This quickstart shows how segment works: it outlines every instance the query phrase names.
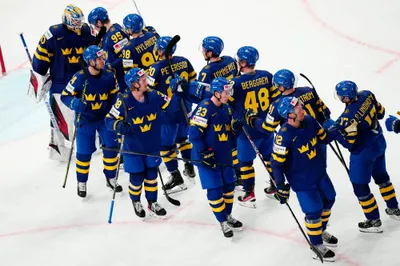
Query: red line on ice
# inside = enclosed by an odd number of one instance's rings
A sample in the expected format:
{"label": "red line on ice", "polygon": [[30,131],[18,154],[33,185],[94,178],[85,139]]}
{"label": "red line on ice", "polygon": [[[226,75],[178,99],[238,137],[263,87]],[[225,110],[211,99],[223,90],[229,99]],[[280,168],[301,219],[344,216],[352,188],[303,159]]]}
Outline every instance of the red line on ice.
{"label": "red line on ice", "polygon": [[374,45],[363,41],[351,36],[345,34],[336,29],[320,18],[316,12],[313,9],[311,5],[308,0],[301,0],[307,12],[315,21],[319,23],[322,27],[338,36],[358,45],[363,46],[370,49],[382,52],[388,54],[396,56],[386,63],[376,71],[377,75],[381,73],[390,67],[395,63],[400,60],[400,51],[393,50]]}

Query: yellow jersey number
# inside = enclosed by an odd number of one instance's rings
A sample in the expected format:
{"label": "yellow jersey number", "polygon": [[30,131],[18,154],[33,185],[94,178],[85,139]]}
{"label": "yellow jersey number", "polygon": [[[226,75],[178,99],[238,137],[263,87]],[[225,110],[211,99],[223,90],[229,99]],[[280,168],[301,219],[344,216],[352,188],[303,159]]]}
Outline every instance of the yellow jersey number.
{"label": "yellow jersey number", "polygon": [[269,103],[269,90],[266,88],[261,88],[256,95],[256,91],[251,91],[247,92],[244,104],[245,109],[253,109],[254,113],[258,113],[258,108],[261,108],[262,112],[268,109],[270,104]]}

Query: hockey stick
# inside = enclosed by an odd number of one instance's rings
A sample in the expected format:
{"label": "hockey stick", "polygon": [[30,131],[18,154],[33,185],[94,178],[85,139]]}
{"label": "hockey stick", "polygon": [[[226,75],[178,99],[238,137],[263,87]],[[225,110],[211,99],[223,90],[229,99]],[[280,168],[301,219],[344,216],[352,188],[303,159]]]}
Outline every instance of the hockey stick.
{"label": "hockey stick", "polygon": [[[337,141],[335,139],[334,142],[337,149],[337,152],[335,149],[330,142],[329,145],[332,150],[345,168],[349,176],[350,174],[350,172],[348,167],[345,161],[342,153]],[[309,83],[316,93],[320,101],[320,106],[325,120],[328,121],[329,119],[324,109],[320,98],[318,95],[315,87],[309,78],[305,75],[301,73],[300,72],[300,76],[304,78]]]}
{"label": "hockey stick", "polygon": [[[171,65],[171,63],[170,54],[173,47],[179,42],[180,38],[180,36],[179,35],[175,35],[168,44],[165,50],[165,56],[170,70],[170,74],[171,78],[174,78],[174,74],[175,74]],[[180,99],[180,103],[182,111],[183,111],[184,115],[187,125],[190,125],[189,116],[188,118],[188,113],[185,106],[184,101],[183,99]]]}
{"label": "hockey stick", "polygon": [[180,206],[181,202],[177,200],[170,197],[165,188],[164,182],[162,176],[161,172],[158,166],[157,168],[158,172],[162,186],[162,188],[164,192],[164,194],[167,200],[172,204],[176,206]]}
{"label": "hockey stick", "polygon": [[[137,155],[153,157],[159,158],[163,158],[175,160],[192,163],[202,163],[202,161],[197,160],[193,160],[184,158],[174,157],[165,156],[154,154],[137,152],[121,150],[122,153]],[[216,163],[216,167],[217,166],[233,168],[235,167],[232,165],[222,164]],[[118,149],[113,148],[101,147],[101,149],[111,151],[118,151]]]}
{"label": "hockey stick", "polygon": [[[323,263],[323,259],[322,255],[311,243],[300,224],[293,211],[288,202],[285,202],[286,205],[290,211],[300,230],[309,245],[311,250],[316,254],[321,261],[321,263]],[[249,141],[257,155],[259,159],[260,159],[268,173],[269,173],[271,182],[276,186],[276,182],[275,181],[272,177],[264,160],[262,156],[254,142],[250,136],[246,128],[243,126],[242,128]]]}
{"label": "hockey stick", "polygon": [[[115,180],[116,181],[113,190],[113,194],[111,203],[110,207],[108,223],[110,224],[112,223],[112,219],[115,202],[116,192],[116,186],[119,176],[119,172],[121,156],[122,156],[123,145],[125,137],[125,135],[122,135],[121,137],[121,141],[120,146],[118,150],[117,161],[117,166]],[[126,104],[122,98],[120,93],[118,96],[119,99],[122,103],[124,111],[125,117],[125,122],[128,116],[128,110]]]}
{"label": "hockey stick", "polygon": [[[64,188],[66,187],[67,179],[71,162],[72,156],[73,151],[76,137],[77,133],[77,131],[81,116],[81,112],[79,112],[77,116],[74,130],[71,147],[69,154],[67,165],[66,174],[65,172],[64,181],[62,187]],[[80,62],[82,69],[84,73],[85,80],[82,92],[82,97],[81,95],[80,101],[83,102],[84,100],[85,95],[88,82],[87,75],[87,70],[84,66],[82,59],[81,58]]]}
{"label": "hockey stick", "polygon": [[143,18],[143,17],[140,12],[136,3],[135,0],[132,0],[139,15]]}

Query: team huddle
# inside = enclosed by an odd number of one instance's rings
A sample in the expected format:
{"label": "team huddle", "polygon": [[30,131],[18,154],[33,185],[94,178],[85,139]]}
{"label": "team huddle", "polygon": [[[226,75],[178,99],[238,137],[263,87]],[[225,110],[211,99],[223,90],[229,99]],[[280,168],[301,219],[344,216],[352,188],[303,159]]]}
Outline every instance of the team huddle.
{"label": "team huddle", "polygon": [[[331,148],[347,171],[355,194],[367,219],[357,224],[361,232],[382,233],[378,206],[369,186],[372,177],[387,205],[386,214],[400,221],[400,211],[394,188],[387,173],[385,158],[386,142],[379,121],[385,117],[385,109],[372,92],[367,90],[359,91],[355,82],[347,80],[339,82],[335,88],[337,97],[346,107],[334,122],[330,110],[319,97],[314,87],[296,87],[296,77],[290,70],[282,69],[273,74],[268,71],[255,68],[260,55],[255,47],[243,46],[238,49],[235,58],[221,55],[225,45],[221,38],[214,36],[204,37],[201,47],[206,64],[198,75],[187,58],[175,55],[176,46],[171,37],[160,35],[152,26],[146,26],[140,14],[129,14],[123,20],[123,26],[111,22],[106,9],[99,6],[88,14],[89,25],[83,22],[83,11],[75,5],[68,5],[63,12],[61,24],[51,26],[41,38],[34,54],[29,88],[38,102],[44,99],[50,103],[49,114],[57,119],[51,123],[50,158],[70,163],[73,147],[76,142],[77,195],[85,198],[89,190],[87,186],[92,155],[96,150],[97,135],[102,149],[106,186],[121,194],[123,188],[117,183],[119,166],[123,165],[124,171],[130,175],[128,190],[135,214],[143,219],[147,212],[141,202],[141,195],[144,187],[148,215],[164,218],[168,212],[158,203],[158,168],[163,160],[171,176],[163,186],[165,193],[186,193],[185,179],[195,184],[196,166],[202,189],[207,190],[207,199],[225,237],[229,238],[244,225],[232,216],[235,188],[241,188],[241,195],[237,197],[238,203],[245,207],[256,208],[254,160],[258,157],[265,167],[265,172],[257,174],[269,177],[270,185],[264,189],[265,195],[287,205],[291,190],[295,192],[305,217],[306,232],[312,246],[324,261],[335,261],[335,253],[329,248],[338,246],[338,239],[326,230],[336,196],[335,188],[327,172],[327,145]],[[390,115],[385,122],[388,131],[400,133],[400,120]],[[350,151],[350,166],[346,165],[338,144]],[[183,173],[178,168],[178,159],[185,160]]]}

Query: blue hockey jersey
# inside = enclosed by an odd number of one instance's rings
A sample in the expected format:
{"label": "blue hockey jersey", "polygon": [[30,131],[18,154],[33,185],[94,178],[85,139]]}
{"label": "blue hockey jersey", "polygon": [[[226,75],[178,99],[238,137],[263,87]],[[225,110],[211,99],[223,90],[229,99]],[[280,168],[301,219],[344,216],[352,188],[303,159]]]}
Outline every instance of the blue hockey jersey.
{"label": "blue hockey jersey", "polygon": [[209,83],[215,78],[222,77],[228,78],[226,79],[230,80],[235,77],[239,74],[236,61],[231,57],[229,56],[222,56],[220,60],[219,61],[211,62],[208,64],[200,71],[198,79],[199,81],[210,84]]}
{"label": "blue hockey jersey", "polygon": [[359,92],[355,100],[351,104],[347,105],[341,116],[337,119],[336,123],[338,131],[341,133],[341,137],[339,136],[338,140],[344,147],[348,148],[351,153],[355,154],[359,153],[367,146],[383,134],[378,120],[383,119],[385,113],[385,109],[376,99],[374,94],[367,90]]}
{"label": "blue hockey jersey", "polygon": [[[234,117],[242,121],[247,130],[252,137],[253,138],[265,138],[265,134],[251,127],[244,122],[244,114],[246,109],[252,109],[263,120],[265,119],[267,111],[272,101],[280,95],[280,91],[275,88],[272,84],[272,74],[267,71],[261,70],[256,70],[252,73],[244,74],[240,76],[232,79],[233,83],[233,95],[230,99],[229,103],[234,112]],[[238,137],[241,138],[247,138],[242,131]]]}
{"label": "blue hockey jersey", "polygon": [[106,63],[111,63],[118,59],[122,57],[122,51],[124,47],[129,41],[129,37],[128,35],[118,23],[112,25],[102,38],[101,45],[100,45],[104,51],[106,55]]}
{"label": "blue hockey jersey", "polygon": [[[42,75],[45,75],[49,69],[53,84],[62,84],[65,86],[76,72],[82,69],[79,60],[82,55],[85,48],[94,42],[95,38],[91,33],[90,27],[85,23],[82,27],[80,35],[72,31],[69,31],[65,25],[59,24],[51,26],[44,34],[41,38],[33,57],[32,66],[34,71]],[[64,86],[52,86],[55,88],[61,88]],[[62,89],[59,91],[52,91],[55,93],[61,93]]]}
{"label": "blue hockey jersey", "polygon": [[231,127],[232,111],[228,104],[222,104],[221,107],[217,107],[211,100],[204,100],[196,108],[190,122],[189,135],[189,139],[193,146],[192,151],[192,159],[197,160],[201,160],[201,153],[210,148],[214,151],[216,162],[221,164],[232,165],[232,155],[231,151],[232,131]]}
{"label": "blue hockey jersey", "polygon": [[88,107],[86,111],[81,113],[80,124],[88,124],[97,123],[104,120],[105,116],[110,110],[112,105],[115,101],[115,97],[119,90],[113,71],[109,70],[103,70],[98,75],[94,76],[90,74],[88,69],[86,67],[87,75],[87,80],[83,70],[79,71],[74,75],[61,94],[61,99],[63,103],[71,109],[73,109],[71,105],[73,100],[77,98],[81,100],[84,88],[86,85],[86,90],[84,96],[84,100],[87,103]]}
{"label": "blue hockey jersey", "polygon": [[285,176],[294,191],[307,190],[317,183],[320,179],[326,175],[326,162],[322,145],[330,142],[333,136],[328,136],[327,132],[321,127],[313,117],[306,115],[299,129],[287,123],[283,124],[276,136],[274,142],[271,165],[273,174],[277,184],[282,184],[285,180]]}
{"label": "blue hockey jersey", "polygon": [[268,113],[266,116],[265,120],[259,119],[254,120],[253,124],[256,128],[262,132],[269,133],[274,132],[276,128],[279,124],[282,124],[286,121],[278,114],[278,105],[280,100],[284,97],[295,97],[299,99],[303,102],[305,112],[310,115],[314,118],[322,125],[325,120],[324,114],[329,118],[331,113],[330,111],[321,99],[320,99],[315,90],[309,87],[297,87],[293,93],[286,95],[280,95],[277,100],[273,101],[269,108]]}
{"label": "blue hockey jersey", "polygon": [[[124,102],[119,98],[106,116],[106,125],[109,130],[116,130],[116,124],[122,120],[128,121],[135,134],[133,135],[126,135],[124,140],[123,149],[129,151],[145,153],[150,153],[158,155],[161,148],[161,129],[162,121],[161,117],[162,113],[167,113],[168,116],[173,116],[180,112],[179,96],[175,95],[171,98],[157,91],[149,89],[145,93],[145,99],[143,103],[136,100],[131,92],[127,92],[121,95]],[[126,108],[127,115],[126,113],[124,108]]]}
{"label": "blue hockey jersey", "polygon": [[153,64],[158,61],[158,54],[155,52],[153,50],[158,38],[158,34],[151,31],[147,32],[144,32],[144,34],[136,38],[131,39],[128,43],[124,48],[122,52],[123,56],[123,66],[125,73],[133,68],[141,68],[146,70]]}
{"label": "blue hockey jersey", "polygon": [[[153,89],[157,90],[171,98],[173,92],[169,85],[170,80],[172,75],[168,66],[167,60],[162,60],[157,62],[149,67],[148,72],[149,87]],[[189,60],[184,57],[178,56],[173,56],[171,60],[171,65],[173,72],[177,74],[181,77],[189,81],[195,80],[197,75],[192,65]],[[166,117],[166,122],[174,124],[185,120],[184,114],[182,110],[181,115],[172,119]],[[185,105],[187,112],[191,112],[191,103],[185,100]]]}

